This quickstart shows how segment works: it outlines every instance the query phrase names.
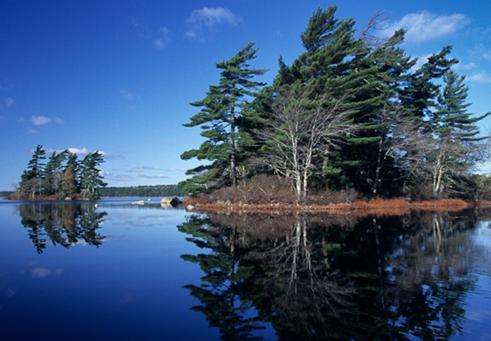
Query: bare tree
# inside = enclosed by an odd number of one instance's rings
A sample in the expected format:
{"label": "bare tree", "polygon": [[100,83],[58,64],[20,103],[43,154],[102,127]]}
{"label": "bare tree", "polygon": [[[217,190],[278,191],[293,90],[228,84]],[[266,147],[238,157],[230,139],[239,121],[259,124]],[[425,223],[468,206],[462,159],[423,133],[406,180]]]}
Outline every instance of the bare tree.
{"label": "bare tree", "polygon": [[405,169],[408,173],[413,174],[419,171],[422,163],[431,149],[427,142],[427,139],[410,114],[406,112],[400,107],[397,107],[389,109],[384,109],[378,114],[379,123],[385,127],[382,130],[378,144],[377,157],[375,164],[375,172],[372,187],[372,194],[376,196],[379,192],[379,186],[382,181],[381,176],[382,171],[388,159],[392,158],[400,168]]}
{"label": "bare tree", "polygon": [[309,180],[315,169],[313,160],[321,153],[326,157],[326,150],[333,150],[344,142],[345,138],[356,131],[356,125],[352,122],[351,117],[353,112],[344,106],[345,97],[337,99],[324,97],[313,100],[308,87],[297,85],[290,88],[282,88],[274,104],[271,120],[266,128],[258,133],[259,137],[265,142],[265,148],[259,162],[271,168],[277,173],[293,181],[297,201],[304,199],[307,195]]}

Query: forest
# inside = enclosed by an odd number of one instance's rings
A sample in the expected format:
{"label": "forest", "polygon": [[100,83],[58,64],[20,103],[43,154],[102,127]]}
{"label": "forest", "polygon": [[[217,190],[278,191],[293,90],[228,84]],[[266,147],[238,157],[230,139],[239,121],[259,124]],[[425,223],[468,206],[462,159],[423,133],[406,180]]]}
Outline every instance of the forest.
{"label": "forest", "polygon": [[183,195],[177,185],[150,185],[146,186],[139,186],[117,187],[104,187],[99,190],[101,196],[115,197],[136,196],[150,197],[169,196],[179,196]]}
{"label": "forest", "polygon": [[476,199],[485,194],[489,196],[490,176],[476,175],[476,166],[489,157],[489,136],[479,130],[478,123],[491,113],[470,113],[466,78],[456,72],[458,60],[452,57],[452,46],[444,46],[422,62],[408,54],[403,47],[405,31],[400,29],[384,40],[376,33],[381,15],[374,15],[363,30],[355,30],[355,20],[351,18],[338,19],[335,6],[314,11],[300,37],[304,51],[289,64],[280,57],[278,71],[271,84],[262,83],[259,78],[267,71],[252,65],[259,51],[253,43],[248,43],[229,59],[216,63],[219,74],[218,82],[209,86],[204,98],[190,104],[198,110],[184,126],[201,128],[202,145],[182,153],[181,158],[187,160],[194,158],[203,161],[202,165],[187,171],[190,178],[179,184],[184,193],[195,194],[226,193],[222,198],[233,197],[238,188],[254,188],[251,192],[261,196],[262,184],[278,184],[274,189],[275,194],[293,197],[296,202],[308,200],[310,196],[325,193],[343,193],[347,197],[352,195],[365,197],[425,199],[457,198]]}
{"label": "forest", "polygon": [[28,163],[27,167],[22,174],[17,190],[9,196],[13,199],[32,200],[97,200],[100,196],[100,189],[107,185],[103,180],[102,172],[100,166],[104,161],[104,157],[102,153],[97,151],[89,153],[79,160],[77,155],[66,150],[58,152],[54,150],[47,159],[46,154],[46,150],[39,144],[34,151],[32,156]]}

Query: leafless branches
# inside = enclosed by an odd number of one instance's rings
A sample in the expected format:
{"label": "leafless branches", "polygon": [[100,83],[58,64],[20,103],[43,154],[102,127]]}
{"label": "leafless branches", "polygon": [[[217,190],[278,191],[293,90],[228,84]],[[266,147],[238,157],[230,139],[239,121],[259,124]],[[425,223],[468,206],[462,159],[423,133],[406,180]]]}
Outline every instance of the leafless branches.
{"label": "leafless branches", "polygon": [[273,107],[272,117],[267,128],[257,133],[267,146],[259,161],[271,168],[276,172],[292,180],[298,201],[307,195],[308,182],[314,170],[313,161],[318,154],[327,150],[339,147],[347,136],[355,133],[356,127],[350,119],[352,112],[342,107],[346,97],[338,99],[328,98],[310,100],[308,91],[303,87],[296,87],[289,89],[282,89]]}

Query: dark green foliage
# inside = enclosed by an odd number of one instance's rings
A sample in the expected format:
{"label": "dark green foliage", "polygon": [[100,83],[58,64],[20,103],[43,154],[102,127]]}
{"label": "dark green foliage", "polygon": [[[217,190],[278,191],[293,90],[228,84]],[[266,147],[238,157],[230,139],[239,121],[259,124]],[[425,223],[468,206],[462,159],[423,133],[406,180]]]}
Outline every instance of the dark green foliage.
{"label": "dark green foliage", "polygon": [[19,186],[20,192],[29,197],[33,198],[37,195],[42,194],[43,173],[44,169],[44,162],[46,153],[42,146],[38,145],[35,150],[28,164],[27,169],[23,173],[21,177],[21,182]]}
{"label": "dark green foliage", "polygon": [[76,154],[72,154],[67,151],[59,152],[53,152],[50,156],[48,162],[44,165],[45,151],[42,146],[37,146],[29,163],[27,168],[22,175],[18,190],[15,196],[21,199],[71,199],[94,200],[99,198],[99,189],[105,186],[99,165],[104,162],[102,153],[96,152],[87,154],[82,161],[78,161]]}
{"label": "dark green foliage", "polygon": [[99,189],[106,186],[106,184],[103,180],[103,176],[101,174],[101,170],[99,167],[104,161],[103,156],[100,152],[96,151],[96,152],[87,154],[84,158],[81,163],[80,180],[80,192],[83,199],[88,200],[94,200],[99,199],[100,196]]}
{"label": "dark green foliage", "polygon": [[[316,145],[309,180],[309,188],[317,190],[327,189],[334,190],[350,188],[369,196],[398,196],[418,193],[424,198],[425,189],[433,187],[433,196],[458,194],[477,163],[486,157],[477,123],[488,115],[476,117],[468,112],[467,95],[464,79],[450,70],[458,61],[450,56],[452,47],[447,46],[427,59],[420,67],[416,68],[416,60],[407,55],[401,46],[405,32],[401,29],[385,40],[370,41],[368,32],[357,35],[354,19],[336,19],[336,7],[315,10],[300,38],[305,49],[289,66],[280,57],[278,74],[271,85],[254,92],[259,84],[239,81],[244,74],[250,77],[260,74],[258,70],[242,70],[243,63],[256,56],[251,44],[230,60],[216,65],[222,70],[219,86],[211,86],[206,99],[193,104],[203,109],[186,126],[201,126],[206,140],[199,148],[182,154],[182,159],[197,158],[209,162],[188,172],[195,177],[181,183],[184,192],[207,192],[216,188],[236,184],[237,179],[250,177],[258,173],[280,173],[266,162],[258,163],[258,156],[265,152],[268,141],[262,137],[267,127],[278,126],[278,116],[274,111],[275,103],[281,100],[280,91],[286,88],[302,88],[307,99],[327,109],[336,102],[340,113],[351,112],[350,119],[356,131],[342,132],[335,139],[345,142],[335,146],[328,143]],[[446,167],[443,175],[435,174],[435,165],[442,161],[443,153]],[[237,84],[243,84],[241,91],[237,90]],[[279,158],[277,154],[270,154],[271,158]],[[293,178],[290,173],[283,176]]]}
{"label": "dark green foliage", "polygon": [[120,187],[106,187],[99,190],[101,196],[113,197],[136,196],[154,197],[163,196],[181,196],[184,194],[177,185],[151,185],[149,186],[142,186]]}
{"label": "dark green foliage", "polygon": [[52,195],[60,192],[61,188],[60,188],[62,180],[63,174],[62,165],[66,158],[67,154],[66,152],[53,152],[50,157],[48,161],[44,170],[44,184],[43,186],[45,195]]}
{"label": "dark green foliage", "polygon": [[241,175],[240,166],[245,158],[244,149],[251,143],[251,139],[245,131],[240,128],[246,125],[243,112],[255,95],[257,90],[263,84],[254,80],[256,76],[263,74],[264,70],[251,68],[249,62],[256,57],[257,50],[251,42],[229,60],[217,63],[217,67],[220,71],[219,84],[210,86],[205,98],[191,104],[195,107],[200,108],[199,112],[193,116],[185,126],[190,127],[201,126],[201,135],[206,139],[198,149],[193,149],[182,153],[181,158],[185,160],[193,158],[209,161],[206,165],[189,170],[187,174],[195,176],[181,185],[188,191],[206,191],[210,189],[226,185],[235,185]]}

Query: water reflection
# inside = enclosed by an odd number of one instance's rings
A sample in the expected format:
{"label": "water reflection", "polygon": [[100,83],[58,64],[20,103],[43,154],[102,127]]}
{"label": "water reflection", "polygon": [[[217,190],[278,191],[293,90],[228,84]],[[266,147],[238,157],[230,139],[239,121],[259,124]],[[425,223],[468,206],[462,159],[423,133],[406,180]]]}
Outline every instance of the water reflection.
{"label": "water reflection", "polygon": [[40,203],[38,204],[23,204],[18,206],[18,211],[21,218],[21,223],[28,231],[28,235],[38,253],[43,253],[50,242],[54,246],[59,245],[67,248],[78,243],[85,243],[91,245],[98,246],[102,244],[104,237],[98,231],[106,213],[97,211],[93,203],[78,203],[46,204]]}
{"label": "water reflection", "polygon": [[373,338],[397,337],[444,338],[461,333],[465,315],[464,298],[477,282],[472,270],[486,250],[472,242],[471,233],[477,221],[474,213],[462,215],[436,214],[414,214],[402,217],[366,218],[353,222],[345,218],[293,216],[270,217],[249,215],[237,216],[215,215],[191,216],[178,229],[187,235],[187,240],[203,250],[199,254],[183,255],[182,259],[199,265],[203,274],[200,283],[187,285],[190,294],[199,300],[200,304],[192,308],[206,316],[210,326],[218,328],[224,339],[254,338],[260,330],[270,325],[280,339]]}

